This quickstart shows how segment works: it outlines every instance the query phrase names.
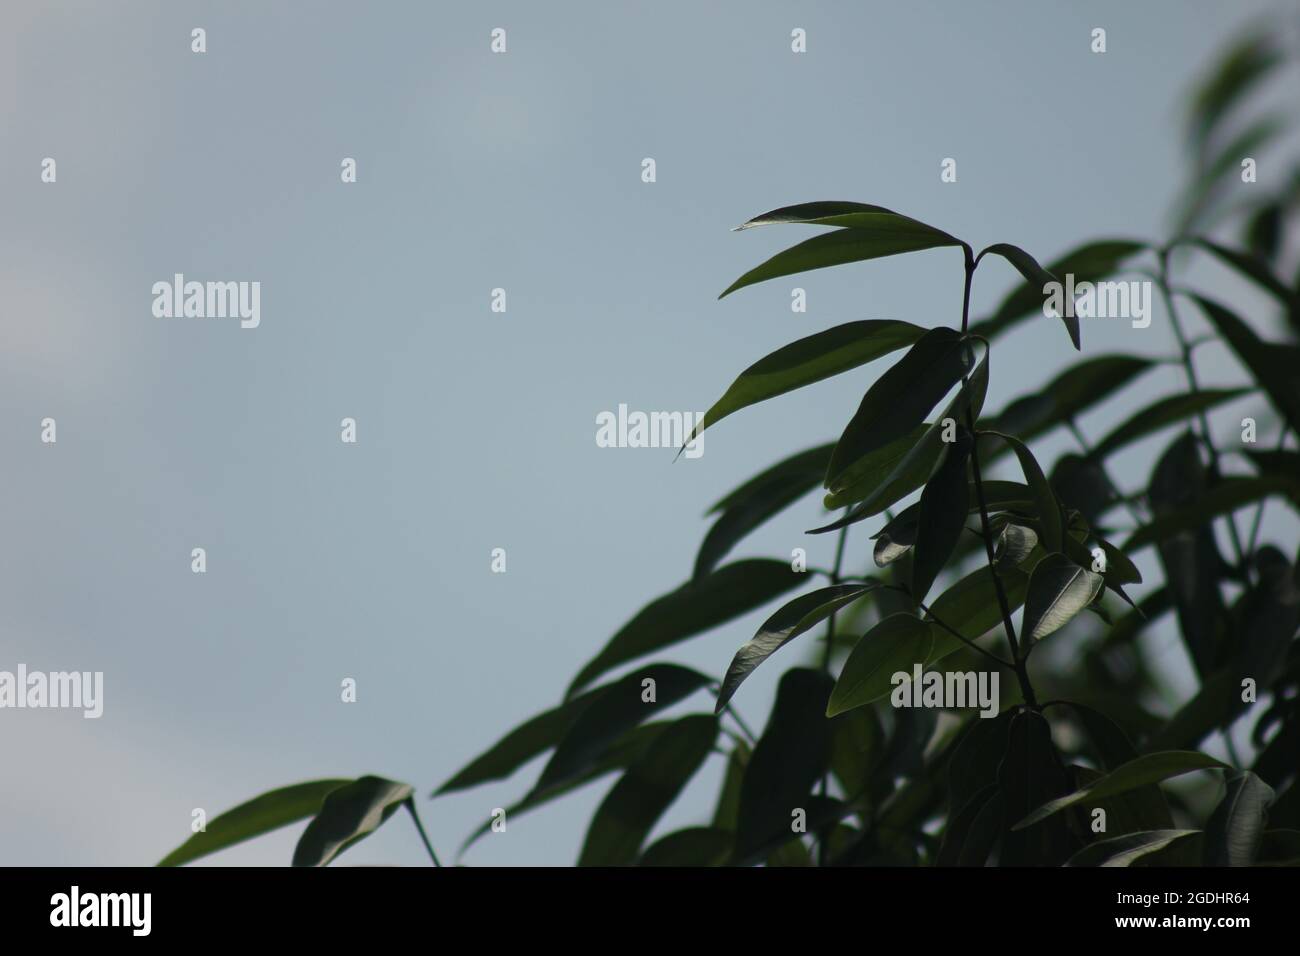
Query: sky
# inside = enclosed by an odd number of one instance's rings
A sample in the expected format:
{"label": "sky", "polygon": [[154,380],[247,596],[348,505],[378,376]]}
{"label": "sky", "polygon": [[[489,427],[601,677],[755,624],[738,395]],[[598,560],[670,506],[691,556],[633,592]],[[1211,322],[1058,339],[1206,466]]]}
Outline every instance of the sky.
{"label": "sky", "polygon": [[[529,788],[538,763],[505,782],[430,801],[432,789],[521,720],[556,703],[574,672],[643,604],[687,579],[712,503],[770,462],[837,436],[880,364],[744,411],[706,433],[702,457],[674,461],[673,449],[597,447],[596,415],[618,409],[703,412],[744,367],[786,342],[853,319],[896,318],[927,326],[960,322],[961,255],[948,248],[774,281],[716,300],[735,276],[811,232],[794,227],[731,233],[747,217],[794,202],[837,198],[886,205],[982,246],[1011,241],[1046,261],[1087,238],[1163,238],[1172,201],[1188,173],[1180,132],[1186,91],[1221,42],[1276,4],[1249,2],[775,2],[183,3],[7,3],[0,14],[0,441],[6,451],[0,514],[0,669],[103,671],[104,716],[90,720],[71,710],[0,710],[0,865],[150,865],[188,837],[194,807],[212,816],[263,791],[302,780],[373,773],[413,783],[429,837],[446,857],[481,820]],[[464,858],[470,865],[569,865],[610,778],[486,837]],[[1075,358],[1057,322],[1044,319],[994,344],[989,408],[1044,382]],[[260,282],[260,322],[155,316],[153,286],[179,273],[193,280]],[[813,495],[743,543],[732,557],[809,553],[810,564],[828,565],[834,541],[802,535],[821,507]],[[760,610],[662,656],[718,675],[764,616]],[[1160,313],[1150,329],[1085,324],[1085,353],[1172,354],[1170,331]],[[426,863],[409,820],[397,816],[342,863]],[[233,848],[204,863],[285,865],[301,826]],[[655,832],[703,821],[721,764],[714,759]],[[1094,437],[1180,377],[1171,367],[1082,424]],[[1009,265],[989,262],[975,279],[973,313],[986,314],[1016,279]],[[736,705],[757,726],[783,667],[747,682]],[[1206,347],[1201,372],[1208,385],[1240,380],[1228,353]],[[1140,481],[1158,444],[1137,446],[1118,473]],[[1173,634],[1157,635],[1152,651],[1183,667]],[[1205,289],[1239,289],[1206,265]],[[791,288],[806,289],[807,312],[791,312]],[[1094,27],[1108,31],[1104,55],[1089,50]],[[957,159],[957,182],[940,182],[943,159]],[[507,573],[492,573],[492,549],[506,549]],[[40,441],[44,418],[57,421],[57,443]],[[807,53],[791,52],[793,29],[806,30]],[[356,443],[340,440],[342,419],[356,420]],[[206,30],[206,53],[192,52],[192,29]],[[674,712],[712,708],[704,692]],[[356,160],[356,183],[341,181],[343,159]],[[506,52],[490,50],[493,29],[506,30]],[[55,183],[40,179],[45,157],[57,161]],[[207,571],[192,573],[192,549],[202,547]],[[506,290],[506,311],[491,310],[493,289]],[[1049,458],[1065,438],[1035,443]]]}

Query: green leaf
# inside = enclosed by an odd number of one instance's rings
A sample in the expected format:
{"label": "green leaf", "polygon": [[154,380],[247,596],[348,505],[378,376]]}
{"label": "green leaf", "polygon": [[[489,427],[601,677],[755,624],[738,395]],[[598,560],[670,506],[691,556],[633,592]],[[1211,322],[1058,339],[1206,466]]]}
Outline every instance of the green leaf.
{"label": "green leaf", "polygon": [[1276,276],[1266,261],[1250,253],[1228,247],[1204,238],[1188,238],[1180,242],[1185,245],[1193,245],[1211,253],[1215,258],[1274,296],[1283,307],[1290,311],[1295,310],[1300,304],[1296,293]]}
{"label": "green leaf", "polygon": [[[900,465],[928,433],[930,426],[922,423],[906,435],[857,459],[838,479],[839,490],[832,490],[823,498],[823,506],[828,510],[839,509],[877,494],[882,500],[886,497],[896,501],[922,485],[937,459],[939,447],[932,448],[935,458],[906,473],[899,471]],[[887,504],[874,509],[873,514],[885,510]]]}
{"label": "green leaf", "polygon": [[1164,849],[1176,841],[1201,832],[1196,830],[1174,829],[1161,829],[1130,833],[1092,843],[1072,856],[1065,865],[1072,867],[1127,867],[1143,857]]}
{"label": "green leaf", "polygon": [[[1127,260],[1148,247],[1146,243],[1129,240],[1103,240],[1082,245],[1070,251],[1048,265],[1045,271],[1054,276],[1074,275],[1076,285],[1085,281],[1096,282],[1113,274]],[[990,318],[974,323],[970,328],[970,333],[990,339],[1033,315],[1042,316],[1045,297],[1042,291],[1043,282],[1026,281],[1015,288],[1006,296]]]}
{"label": "green leaf", "polygon": [[1136,530],[1123,545],[1123,551],[1133,552],[1184,531],[1199,528],[1212,519],[1274,494],[1281,494],[1293,502],[1300,501],[1300,481],[1290,477],[1278,476],[1251,477],[1230,477],[1222,479],[1191,505],[1164,514]]}
{"label": "green leaf", "polygon": [[1009,520],[998,535],[995,544],[995,563],[999,569],[1018,566],[1032,553],[1039,543],[1038,534],[1030,527]]}
{"label": "green leaf", "polygon": [[1241,319],[1221,305],[1199,295],[1191,295],[1212,325],[1227,342],[1244,365],[1249,369],[1294,430],[1300,431],[1300,368],[1296,365],[1294,349],[1263,342]]}
{"label": "green leaf", "polygon": [[877,622],[856,644],[845,662],[825,709],[825,716],[831,717],[887,696],[893,688],[892,675],[900,670],[910,675],[915,664],[924,663],[929,658],[933,642],[931,625],[912,615],[900,613],[891,615]]}
{"label": "green leaf", "polygon": [[191,861],[314,815],[329,793],[351,782],[347,779],[323,779],[293,785],[270,791],[241,804],[209,821],[204,832],[196,833],[156,865],[164,867],[179,866]]}
{"label": "green leaf", "polygon": [[782,844],[791,837],[792,812],[798,808],[807,811],[811,831],[813,827],[813,786],[828,769],[831,749],[832,724],[824,718],[832,679],[820,671],[797,667],[786,672],[781,679],[770,716],[751,757],[743,779],[733,862],[745,864],[755,855]]}
{"label": "green leaf", "polygon": [[929,479],[943,447],[944,422],[949,419],[961,423],[978,418],[988,387],[988,351],[984,357],[942,413],[915,440],[910,436],[902,441],[913,443],[882,480],[871,474],[864,481],[851,477],[853,467],[841,477],[853,484],[841,493],[832,487],[832,496],[826,499],[825,506],[832,507],[832,497],[838,496],[836,503],[859,502],[848,514],[831,524],[813,530],[808,533],[825,533],[871,517],[921,486]]}
{"label": "green leaf", "polygon": [[1015,437],[997,432],[989,432],[1009,444],[1017,457],[1034,501],[1041,527],[1044,548],[1049,551],[1061,551],[1064,545],[1063,528],[1059,504],[1052,488],[1032,453],[1024,443]]}
{"label": "green leaf", "polygon": [[[930,608],[935,619],[941,620],[968,640],[974,641],[1003,622],[990,569],[984,566],[967,575],[950,587],[930,604]],[[1014,612],[1024,601],[1028,590],[1029,574],[1020,568],[998,568],[998,577],[1002,583],[1010,611]],[[937,663],[965,645],[945,630],[936,626],[933,630],[935,642],[927,664]]]}
{"label": "green leaf", "polygon": [[802,223],[839,226],[837,231],[817,236],[777,254],[735,281],[718,298],[723,298],[738,289],[773,278],[838,265],[938,247],[961,245],[960,240],[942,231],[882,207],[845,203],[811,203],[779,209],[756,218],[743,225],[742,229],[773,223]]}
{"label": "green leaf", "polygon": [[[1044,288],[1047,284],[1060,282],[1057,276],[1046,270],[1028,253],[1018,247],[1008,244],[994,244],[980,253],[981,258],[985,253],[994,253],[1004,258],[1018,270],[1031,288],[1037,288],[1045,295]],[[1062,313],[1061,318],[1076,350],[1081,350],[1081,340],[1078,316]]]}
{"label": "green leaf", "polygon": [[803,583],[806,575],[793,571],[789,563],[768,559],[750,559],[728,564],[699,581],[692,581],[650,603],[616,633],[596,657],[582,668],[566,694],[570,697],[601,675],[622,664],[695,636],[760,607]]}
{"label": "green leaf", "polygon": [[902,358],[876,380],[865,394],[858,409],[845,428],[833,453],[826,477],[826,487],[834,492],[846,486],[840,476],[860,459],[906,437],[916,429],[944,396],[971,371],[975,363],[973,351],[960,332],[944,327],[928,330]]}
{"label": "green leaf", "polygon": [[732,851],[733,839],[731,832],[715,827],[690,827],[666,835],[646,849],[637,865],[644,867],[717,867],[725,864]]}
{"label": "green leaf", "polygon": [[712,822],[712,828],[735,832],[739,809],[740,791],[745,771],[751,755],[750,747],[742,740],[737,739],[729,756]]}
{"label": "green leaf", "polygon": [[766,356],[743,371],[722,396],[705,414],[704,419],[691,433],[687,443],[708,427],[738,410],[853,369],[913,343],[924,333],[924,329],[910,323],[894,320],[865,320],[846,323],[795,341]]}
{"label": "green leaf", "polygon": [[[998,770],[998,783],[1006,811],[1005,822],[1016,820],[1042,802],[1057,797],[1068,789],[1069,785],[1062,770],[1047,721],[1041,714],[1029,709],[1015,714],[1010,724],[1006,754]],[[1004,831],[999,862],[1001,866],[1061,865],[1072,853],[1072,843],[1067,825],[1062,818],[1028,832]]]}
{"label": "green leaf", "polygon": [[414,790],[410,785],[374,776],[364,776],[329,792],[325,797],[315,817],[300,837],[293,855],[292,866],[297,867],[319,867],[327,865],[347,848],[366,837],[381,825],[405,802],[411,799]]}
{"label": "green leaf", "polygon": [[1274,800],[1274,790],[1253,773],[1245,770],[1227,779],[1227,790],[1206,827],[1205,850],[1205,865],[1210,866],[1248,867],[1254,864],[1267,825],[1268,807]]}
{"label": "green leaf", "polygon": [[1197,392],[1181,393],[1163,398],[1139,411],[1109,433],[1092,448],[1091,458],[1102,459],[1133,442],[1162,428],[1249,393],[1252,389],[1244,388],[1228,389],[1208,389]]}
{"label": "green leaf", "polygon": [[1097,799],[1125,792],[1137,787],[1158,782],[1197,770],[1208,769],[1227,769],[1226,765],[1202,753],[1191,751],[1166,751],[1146,754],[1124,764],[1099,779],[1089,786],[1043,804],[1014,825],[1013,830],[1020,830],[1033,825],[1067,807],[1075,805],[1089,799]]}
{"label": "green leaf", "polygon": [[1080,567],[1062,553],[1055,552],[1049,554],[1038,563],[1031,574],[1026,601],[1023,630],[1034,641],[1040,640],[1059,629],[1091,603],[1101,591],[1104,581],[1101,575]]}
{"label": "green leaf", "polygon": [[1193,94],[1187,120],[1188,141],[1199,151],[1228,114],[1232,107],[1240,102],[1265,77],[1285,60],[1284,54],[1278,49],[1276,37],[1269,32],[1250,32],[1234,42],[1207,73]]}
{"label": "green leaf", "polygon": [[1256,155],[1287,126],[1275,116],[1262,117],[1244,129],[1212,155],[1199,164],[1195,177],[1183,191],[1177,202],[1179,212],[1174,232],[1180,234],[1188,232],[1214,204],[1227,185],[1234,181],[1242,157]]}
{"label": "green leaf", "polygon": [[760,628],[753,638],[737,651],[723,679],[714,713],[723,709],[744,680],[765,660],[792,640],[816,626],[845,606],[858,600],[877,586],[873,581],[863,584],[848,584],[825,587],[796,598],[774,613]]}
{"label": "green leaf", "polygon": [[1004,711],[992,719],[974,719],[955,746],[948,764],[950,818],[968,806],[978,796],[980,791],[996,784],[998,768],[1006,752],[1010,724],[1014,715],[1012,711]]}
{"label": "green leaf", "polygon": [[958,430],[957,441],[947,444],[938,468],[922,492],[913,564],[911,597],[923,603],[931,587],[951,555],[964,529],[970,505],[967,463],[973,443],[972,434],[963,427]]}
{"label": "green leaf", "polygon": [[739,540],[773,516],[822,483],[834,444],[829,443],[790,457],[773,466],[732,492],[710,511],[722,513],[708,532],[698,553],[692,579],[698,581],[708,575]]}
{"label": "green leaf", "polygon": [[[558,743],[554,752],[544,768],[536,786],[539,790],[557,786],[576,778],[589,768],[612,743],[630,729],[685,698],[710,682],[708,677],[692,669],[678,665],[661,663],[641,667],[612,683],[582,711]],[[646,686],[654,687],[654,701],[645,701]],[[645,685],[646,680],[653,681],[653,685]]]}
{"label": "green leaf", "polygon": [[670,724],[648,749],[630,765],[599,806],[589,825],[578,866],[624,866],[635,862],[645,839],[655,824],[706,759],[712,748],[718,731],[716,718],[698,714],[684,717]]}

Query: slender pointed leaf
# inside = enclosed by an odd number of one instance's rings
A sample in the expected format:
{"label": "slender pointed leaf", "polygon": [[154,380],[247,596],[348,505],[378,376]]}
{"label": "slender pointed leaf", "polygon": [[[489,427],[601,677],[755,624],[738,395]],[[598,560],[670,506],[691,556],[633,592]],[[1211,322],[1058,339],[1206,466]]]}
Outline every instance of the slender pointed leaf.
{"label": "slender pointed leaf", "polygon": [[914,663],[923,663],[928,659],[933,643],[932,626],[912,615],[899,613],[882,619],[865,634],[854,647],[844,665],[825,709],[825,716],[830,717],[873,702],[889,694],[893,687],[892,675],[901,671],[911,674]]}
{"label": "slender pointed leaf", "polygon": [[327,793],[315,817],[303,833],[296,846],[292,862],[293,867],[319,867],[327,865],[346,849],[367,836],[380,826],[406,801],[412,798],[413,789],[410,785],[374,776],[365,776]]}

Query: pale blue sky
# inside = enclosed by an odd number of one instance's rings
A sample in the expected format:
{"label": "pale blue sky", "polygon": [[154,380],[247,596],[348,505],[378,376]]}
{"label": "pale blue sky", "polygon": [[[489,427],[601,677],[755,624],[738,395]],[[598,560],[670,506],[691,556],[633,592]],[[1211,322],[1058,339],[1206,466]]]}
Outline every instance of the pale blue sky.
{"label": "pale blue sky", "polygon": [[[772,460],[838,435],[870,377],[862,371],[742,413],[707,433],[703,458],[674,462],[671,450],[598,449],[594,416],[603,409],[704,410],[743,367],[787,341],[854,318],[900,318],[926,326],[960,320],[960,254],[939,250],[769,283],[715,301],[731,279],[806,232],[791,228],[733,235],[728,228],[774,206],[824,198],[889,205],[980,245],[1013,241],[1045,259],[1096,236],[1159,237],[1184,172],[1178,124],[1187,85],[1219,43],[1271,3],[1151,0],[1147,2],[661,3],[7,3],[0,14],[0,424],[6,492],[0,500],[0,668],[104,670],[106,713],[0,711],[0,864],[151,864],[187,837],[192,807],[214,814],[264,790],[308,778],[376,773],[415,783],[427,830],[445,856],[494,808],[523,793],[538,772],[431,803],[422,796],[520,720],[554,703],[577,668],[642,604],[688,577],[709,504]],[[606,781],[482,840],[468,863],[572,864]],[[150,287],[174,275],[262,282],[262,325],[152,317]],[[1047,379],[1073,356],[1057,323],[1045,320],[995,344],[990,408]],[[802,536],[820,507],[812,497],[743,544],[736,557],[809,548],[812,564],[828,564],[833,541]],[[664,656],[718,675],[763,615],[759,612]],[[407,820],[397,817],[344,861],[421,863],[424,855]],[[1085,325],[1085,351],[1168,352],[1161,315],[1149,330]],[[214,857],[216,863],[287,863],[298,827]],[[714,765],[663,821],[666,828],[702,818],[713,800]],[[990,262],[975,282],[975,313],[987,311],[1014,279],[1010,267]],[[780,666],[747,683],[736,704],[759,725]],[[1207,381],[1234,377],[1223,352],[1205,349]],[[1094,433],[1135,409],[1130,403],[1084,420]],[[358,419],[359,444],[338,441],[342,417]],[[341,678],[358,679],[359,703],[339,703]],[[38,442],[43,417],[58,419],[57,446]],[[341,158],[358,159],[359,183],[339,182]],[[489,31],[507,29],[508,54],[489,53]],[[808,289],[808,313],[790,313],[792,286]],[[190,573],[190,548],[207,548],[207,574]],[[1092,27],[1108,29],[1108,53],[1089,52]],[[492,548],[508,549],[508,573],[489,573]],[[38,180],[43,157],[57,158],[58,184]],[[958,183],[939,182],[942,158],[958,159]],[[493,287],[507,289],[508,313],[488,310]],[[207,29],[208,53],[189,52],[194,26]],[[1155,372],[1133,400],[1179,378]],[[792,28],[807,30],[808,53],[790,53]],[[656,158],[658,182],[640,182],[645,156]]]}

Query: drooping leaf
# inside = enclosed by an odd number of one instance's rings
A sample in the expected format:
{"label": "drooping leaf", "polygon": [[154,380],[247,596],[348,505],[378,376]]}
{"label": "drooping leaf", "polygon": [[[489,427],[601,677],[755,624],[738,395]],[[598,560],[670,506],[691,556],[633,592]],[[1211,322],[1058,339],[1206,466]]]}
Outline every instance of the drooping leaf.
{"label": "drooping leaf", "polygon": [[329,792],[324,798],[316,815],[301,836],[295,848],[292,863],[294,867],[324,867],[350,846],[366,837],[381,825],[405,802],[411,799],[414,790],[410,785],[374,776],[364,776]]}
{"label": "drooping leaf", "polygon": [[1066,865],[1072,867],[1127,867],[1143,857],[1164,849],[1177,841],[1200,832],[1196,830],[1178,829],[1159,829],[1129,833],[1096,842],[1086,846],[1069,859]]}
{"label": "drooping leaf", "polygon": [[1135,441],[1167,426],[1249,393],[1250,389],[1236,388],[1232,389],[1208,389],[1165,397],[1136,413],[1109,433],[1092,448],[1091,457],[1102,459]]}
{"label": "drooping leaf", "polygon": [[[1138,757],[1138,753],[1123,730],[1108,717],[1094,708],[1075,702],[1063,701],[1079,719],[1091,751],[1104,769],[1109,772]],[[1124,814],[1136,823],[1135,830],[1159,830],[1173,828],[1173,820],[1166,800],[1158,786],[1153,784],[1143,787],[1136,787],[1124,793],[1113,796],[1110,800],[1121,807]]]}
{"label": "drooping leaf", "polygon": [[208,822],[205,831],[194,834],[187,841],[163,858],[157,865],[166,867],[177,866],[314,815],[328,794],[352,781],[345,779],[323,779],[272,790],[235,807]]}
{"label": "drooping leaf", "polygon": [[1294,431],[1300,431],[1300,365],[1295,360],[1294,350],[1263,341],[1237,316],[1221,305],[1203,296],[1191,295],[1207,318],[1245,366],[1249,369]]}
{"label": "drooping leaf", "polygon": [[876,588],[876,583],[834,585],[819,589],[792,600],[772,615],[760,628],[753,638],[737,651],[722,681],[715,712],[720,712],[743,682],[761,663],[786,644],[819,624],[840,609],[854,602]]}
{"label": "drooping leaf", "polygon": [[850,487],[842,491],[832,487],[832,496],[827,498],[825,505],[858,502],[849,513],[835,522],[808,533],[826,533],[875,515],[924,484],[930,476],[944,444],[945,420],[960,423],[978,418],[988,388],[988,353],[986,348],[984,357],[944,410],[918,437],[905,439],[913,444],[882,479],[871,475],[866,482],[851,476],[854,468],[849,468],[841,478],[850,482]]}
{"label": "drooping leaf", "polygon": [[695,714],[684,717],[668,725],[649,748],[630,765],[599,806],[589,825],[578,866],[622,866],[635,863],[646,837],[664,812],[703,763],[712,748],[718,732],[717,720],[711,716]]}
{"label": "drooping leaf", "polygon": [[912,614],[892,614],[878,622],[855,645],[844,665],[825,706],[825,716],[833,717],[850,709],[868,704],[889,694],[893,687],[892,674],[901,671],[911,673],[914,663],[924,663],[929,657],[933,642],[932,627]]}
{"label": "drooping leaf", "polygon": [[1105,582],[1102,576],[1078,565],[1063,553],[1055,552],[1049,554],[1038,563],[1031,574],[1025,608],[1023,631],[1033,641],[1041,640],[1063,626],[1096,598]]}
{"label": "drooping leaf", "polygon": [[1209,769],[1223,769],[1227,766],[1212,757],[1193,751],[1165,751],[1146,754],[1124,764],[1099,779],[1089,786],[1044,803],[1013,826],[1015,830],[1027,828],[1067,807],[1092,799],[1099,799],[1198,770]]}
{"label": "drooping leaf", "polygon": [[1193,245],[1211,253],[1215,258],[1272,295],[1287,311],[1294,311],[1300,304],[1297,293],[1276,276],[1267,262],[1251,253],[1231,248],[1204,238],[1197,237],[1183,240],[1182,244]]}
{"label": "drooping leaf", "polygon": [[1039,542],[1037,533],[1030,527],[1008,520],[998,534],[995,544],[995,562],[998,568],[1014,567],[1019,565],[1034,551]]}
{"label": "drooping leaf", "polygon": [[[1007,749],[998,772],[998,785],[1006,810],[1004,827],[1044,802],[1067,792],[1069,784],[1062,770],[1048,724],[1041,714],[1030,710],[1023,710],[1013,717],[1009,729]],[[1061,865],[1070,856],[1074,845],[1064,819],[1055,819],[1029,831],[1018,827],[1004,833],[999,861],[1002,866]]]}
{"label": "drooping leaf", "polygon": [[650,603],[616,633],[596,657],[584,667],[570,685],[567,696],[571,697],[602,674],[622,664],[699,634],[760,607],[803,583],[806,575],[793,571],[787,562],[765,559],[741,560],[724,566],[701,580],[690,582]]}
{"label": "drooping leaf", "polygon": [[790,457],[773,466],[732,492],[712,509],[710,513],[722,512],[707,534],[698,552],[692,579],[698,581],[708,575],[739,540],[785,508],[822,483],[834,444],[829,443]]}
{"label": "drooping leaf", "polygon": [[1225,795],[1213,813],[1206,827],[1205,842],[1205,864],[1211,866],[1249,866],[1254,863],[1264,833],[1267,828],[1268,808],[1275,796],[1274,791],[1254,773],[1244,771],[1229,777]]}
{"label": "drooping leaf", "polygon": [[779,253],[737,279],[718,298],[724,297],[741,288],[770,279],[827,267],[943,246],[959,246],[961,241],[940,230],[882,207],[845,203],[809,203],[773,211],[749,221],[741,229],[771,223],[803,223],[838,226],[836,231],[817,236]]}
{"label": "drooping leaf", "polygon": [[917,602],[924,602],[932,584],[949,559],[964,529],[969,507],[969,488],[967,476],[967,463],[973,442],[971,434],[964,426],[958,429],[956,441],[947,444],[939,465],[921,495],[917,534],[913,562],[911,595]]}
{"label": "drooping leaf", "polygon": [[960,333],[944,326],[926,332],[900,360],[878,378],[866,392],[856,412],[845,428],[833,453],[826,477],[826,487],[834,492],[848,484],[840,477],[858,460],[906,437],[921,424],[938,403],[974,366],[973,350]]}
{"label": "drooping leaf", "polygon": [[[776,846],[792,835],[792,813],[800,808],[809,812],[814,784],[827,770],[830,760],[832,727],[825,714],[832,683],[828,675],[816,670],[795,667],[782,676],[770,716],[750,759],[742,784],[734,862],[744,862],[776,841]],[[810,831],[813,814],[808,812]]]}
{"label": "drooping leaf", "polygon": [[1278,47],[1275,36],[1265,32],[1249,32],[1232,44],[1200,82],[1191,99],[1187,120],[1187,137],[1193,148],[1201,149],[1232,108],[1238,103],[1285,59]]}
{"label": "drooping leaf", "polygon": [[1044,548],[1049,551],[1061,551],[1063,547],[1063,525],[1060,508],[1053,490],[1033,454],[1023,442],[1012,436],[1001,433],[991,432],[1010,446],[1017,457],[1034,502],[1041,528]]}
{"label": "drooping leaf", "polygon": [[[679,665],[660,663],[640,667],[609,685],[584,708],[564,734],[543,770],[536,786],[540,790],[557,786],[576,778],[589,768],[612,743],[630,729],[647,720],[708,684],[710,679],[700,672]],[[649,689],[653,689],[653,700],[647,700]]]}
{"label": "drooping leaf", "polygon": [[638,864],[642,867],[715,867],[724,865],[731,854],[733,842],[732,832],[714,827],[690,827],[667,834],[645,850]]}
{"label": "drooping leaf", "polygon": [[1124,544],[1124,551],[1133,552],[1182,532],[1202,527],[1210,520],[1274,494],[1281,495],[1293,502],[1300,502],[1300,479],[1280,476],[1223,478],[1192,504],[1158,517],[1135,531]]}
{"label": "drooping leaf", "polygon": [[[1086,281],[1095,282],[1111,275],[1127,260],[1147,248],[1147,243],[1129,240],[1104,240],[1085,244],[1070,251],[1048,265],[1045,271],[1063,279],[1068,273],[1074,276],[1076,285]],[[1008,294],[989,318],[972,324],[970,332],[990,339],[1035,314],[1042,317],[1045,299],[1042,282],[1025,281]]]}
{"label": "drooping leaf", "polygon": [[[994,253],[1003,257],[1017,269],[1031,288],[1037,287],[1041,292],[1047,284],[1061,281],[1058,277],[1046,270],[1029,254],[1018,247],[1008,244],[994,244],[979,254]],[[1081,350],[1079,318],[1063,309],[1061,318],[1076,350]]]}
{"label": "drooping leaf", "polygon": [[691,432],[688,442],[705,429],[738,410],[845,372],[912,344],[924,333],[925,329],[903,321],[891,320],[866,320],[846,323],[795,341],[766,356],[743,371],[706,413],[701,423]]}

